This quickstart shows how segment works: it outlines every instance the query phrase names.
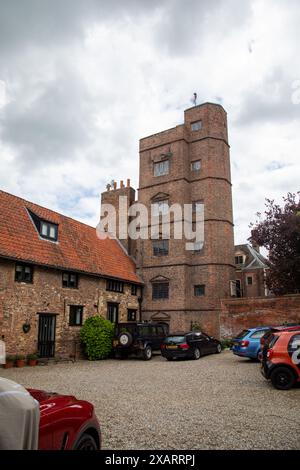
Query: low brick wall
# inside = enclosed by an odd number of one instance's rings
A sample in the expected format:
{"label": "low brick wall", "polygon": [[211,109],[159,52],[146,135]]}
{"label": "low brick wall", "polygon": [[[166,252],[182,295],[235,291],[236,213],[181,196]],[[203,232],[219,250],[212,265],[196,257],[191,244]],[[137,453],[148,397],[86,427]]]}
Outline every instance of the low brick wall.
{"label": "low brick wall", "polygon": [[278,325],[286,322],[293,323],[300,323],[300,295],[285,295],[287,296],[263,298],[227,299],[221,300],[220,329],[220,338],[228,338],[232,337],[244,328],[269,325]]}

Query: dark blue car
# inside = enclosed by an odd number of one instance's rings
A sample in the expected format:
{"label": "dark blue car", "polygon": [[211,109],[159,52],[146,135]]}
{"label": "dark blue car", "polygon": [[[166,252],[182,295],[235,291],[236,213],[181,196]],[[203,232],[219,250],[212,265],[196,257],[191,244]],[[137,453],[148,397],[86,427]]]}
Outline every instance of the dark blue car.
{"label": "dark blue car", "polygon": [[235,355],[252,359],[259,359],[259,355],[261,347],[260,340],[261,338],[270,327],[268,325],[263,327],[251,328],[242,330],[237,336],[237,337],[233,339],[233,345],[231,349]]}

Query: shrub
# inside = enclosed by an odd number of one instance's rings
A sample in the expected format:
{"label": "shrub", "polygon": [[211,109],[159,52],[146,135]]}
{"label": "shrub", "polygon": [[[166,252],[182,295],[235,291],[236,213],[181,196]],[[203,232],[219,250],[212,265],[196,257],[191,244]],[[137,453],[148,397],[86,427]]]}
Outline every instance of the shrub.
{"label": "shrub", "polygon": [[85,347],[85,351],[89,360],[95,360],[104,359],[108,357],[111,352],[112,348],[112,341],[114,330],[114,324],[108,320],[105,319],[101,316],[94,316],[86,319],[80,332],[80,337]]}
{"label": "shrub", "polygon": [[201,323],[197,322],[192,322],[191,325],[191,331],[202,331],[202,327]]}
{"label": "shrub", "polygon": [[222,339],[221,341],[221,345],[223,350],[226,349],[228,349],[232,347],[233,345],[232,339],[226,338],[227,339]]}

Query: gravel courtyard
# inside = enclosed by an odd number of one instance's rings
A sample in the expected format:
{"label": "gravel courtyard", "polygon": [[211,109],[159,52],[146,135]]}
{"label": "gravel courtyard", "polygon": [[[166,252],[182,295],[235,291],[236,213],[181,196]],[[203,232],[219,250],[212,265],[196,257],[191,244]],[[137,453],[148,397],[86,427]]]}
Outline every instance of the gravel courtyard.
{"label": "gravel courtyard", "polygon": [[111,360],[95,362],[80,361],[74,364],[68,363],[20,369],[0,370],[0,375],[16,381],[27,387],[37,388],[69,394],[73,394],[78,398],[89,400],[94,404],[102,427],[103,448],[110,449],[300,449],[300,386],[288,392],[278,391],[263,379],[259,370],[259,364],[232,356],[230,352],[226,351],[220,355],[213,355],[202,358],[198,361],[168,362],[158,355],[148,362],[133,358],[126,360]]}

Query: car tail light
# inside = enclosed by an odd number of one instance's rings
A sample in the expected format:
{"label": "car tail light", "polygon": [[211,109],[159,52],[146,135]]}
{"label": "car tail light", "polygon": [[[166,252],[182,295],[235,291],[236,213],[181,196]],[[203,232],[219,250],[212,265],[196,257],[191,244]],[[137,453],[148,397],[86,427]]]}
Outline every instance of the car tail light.
{"label": "car tail light", "polygon": [[242,341],[240,344],[241,347],[247,347],[249,345],[249,341],[245,340],[246,341]]}
{"label": "car tail light", "polygon": [[161,344],[161,349],[165,348],[167,346],[165,344]]}
{"label": "car tail light", "polygon": [[187,343],[183,343],[179,345],[179,348],[184,349],[189,349],[189,345]]}
{"label": "car tail light", "polygon": [[270,359],[272,358],[273,354],[273,350],[272,349],[268,349],[267,354],[267,358]]}

